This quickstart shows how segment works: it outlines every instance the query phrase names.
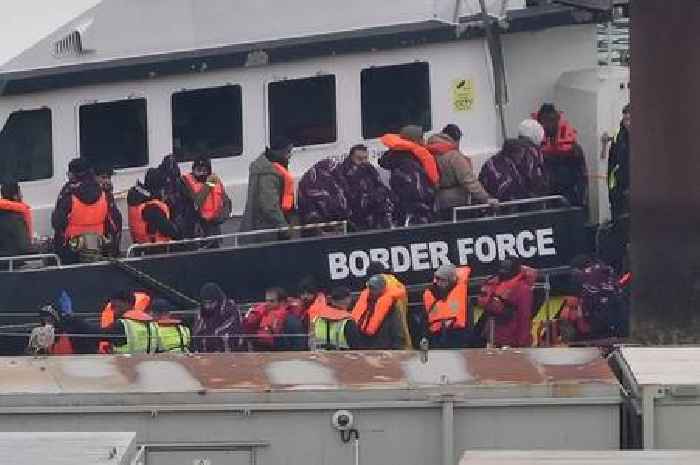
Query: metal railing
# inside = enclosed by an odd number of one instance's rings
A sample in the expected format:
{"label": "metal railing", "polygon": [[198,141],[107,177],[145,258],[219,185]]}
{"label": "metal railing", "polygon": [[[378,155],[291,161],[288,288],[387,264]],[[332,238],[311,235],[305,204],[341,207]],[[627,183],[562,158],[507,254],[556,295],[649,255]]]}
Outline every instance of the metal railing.
{"label": "metal railing", "polygon": [[564,196],[560,195],[554,195],[552,196],[539,197],[512,201],[501,202],[495,205],[483,204],[464,206],[453,208],[453,223],[457,223],[458,219],[459,213],[471,211],[489,210],[495,213],[501,209],[513,207],[542,204],[544,209],[546,209],[548,203],[558,203],[562,206],[569,206],[570,204]]}
{"label": "metal railing", "polygon": [[172,249],[188,245],[214,243],[224,240],[233,239],[233,247],[240,247],[240,238],[253,238],[272,234],[287,233],[294,231],[300,231],[340,227],[340,233],[345,236],[348,231],[348,221],[334,221],[332,222],[311,224],[272,229],[260,230],[222,234],[218,235],[157,243],[133,244],[127,250],[126,257],[129,258],[140,256],[147,250],[163,250],[163,253],[170,253]]}
{"label": "metal railing", "polygon": [[[16,265],[19,262],[29,262],[41,260],[43,261],[48,260],[53,260],[55,264],[53,265],[56,267],[61,267],[62,265],[61,260],[59,256],[55,254],[35,254],[31,255],[25,255],[5,257],[0,257],[0,270],[4,269],[3,264],[7,263],[8,271],[15,271]],[[50,265],[44,265],[47,266],[52,266]]]}

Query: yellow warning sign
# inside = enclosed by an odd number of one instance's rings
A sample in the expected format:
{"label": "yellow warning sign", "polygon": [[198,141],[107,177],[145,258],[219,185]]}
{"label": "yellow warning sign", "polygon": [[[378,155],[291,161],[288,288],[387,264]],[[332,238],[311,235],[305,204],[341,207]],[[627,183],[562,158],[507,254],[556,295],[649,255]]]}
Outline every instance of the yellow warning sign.
{"label": "yellow warning sign", "polygon": [[474,83],[472,79],[454,79],[452,83],[452,91],[453,109],[457,112],[461,112],[470,111],[474,103]]}

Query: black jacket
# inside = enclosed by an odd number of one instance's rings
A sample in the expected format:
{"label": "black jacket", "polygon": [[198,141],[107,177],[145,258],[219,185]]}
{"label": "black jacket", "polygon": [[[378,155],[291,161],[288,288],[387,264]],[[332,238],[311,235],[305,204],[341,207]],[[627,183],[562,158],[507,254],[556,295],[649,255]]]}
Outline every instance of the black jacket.
{"label": "black jacket", "polygon": [[31,239],[28,235],[24,219],[20,213],[8,211],[0,210],[0,256],[13,256],[26,254],[30,253]]}
{"label": "black jacket", "polygon": [[[159,233],[176,240],[181,239],[182,235],[175,223],[170,220],[160,208],[154,205],[147,205],[142,212],[142,217],[147,225],[147,230],[149,234],[154,234]],[[135,207],[151,200],[160,200],[155,197],[140,184],[138,184],[129,190],[127,197],[127,203],[129,207]]]}

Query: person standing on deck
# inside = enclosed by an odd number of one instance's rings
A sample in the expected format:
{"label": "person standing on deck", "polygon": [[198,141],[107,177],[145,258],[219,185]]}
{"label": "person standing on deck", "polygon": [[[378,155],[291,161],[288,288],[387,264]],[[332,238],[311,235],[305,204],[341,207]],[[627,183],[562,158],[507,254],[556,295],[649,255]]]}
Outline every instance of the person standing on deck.
{"label": "person standing on deck", "polygon": [[379,160],[379,166],[391,172],[390,187],[398,199],[397,224],[404,226],[423,224],[427,224],[433,221],[435,202],[435,194],[439,184],[440,176],[436,160],[424,145],[422,127],[410,125],[403,128],[399,134],[386,134],[380,139],[388,149]]}
{"label": "person standing on deck", "polygon": [[382,182],[378,171],[370,161],[367,147],[363,145],[355,145],[350,150],[349,154],[345,159],[335,170],[335,174],[344,191],[349,211],[349,228],[354,231],[361,231],[377,229],[389,229],[393,227],[397,200],[393,192]]}
{"label": "person standing on deck", "polygon": [[217,175],[213,173],[211,162],[208,158],[200,157],[193,162],[192,172],[183,176],[185,183],[188,188],[190,197],[193,201],[195,210],[198,214],[195,229],[196,235],[203,237],[221,235],[221,225],[229,218],[232,207],[231,201],[227,195],[223,184]]}
{"label": "person standing on deck", "polygon": [[[498,204],[498,200],[494,198],[484,189],[474,173],[471,161],[467,156],[459,151],[459,142],[444,132],[431,136],[428,140],[427,148],[436,158],[440,174],[440,180],[436,197],[436,209],[441,220],[449,220],[453,219],[453,208],[469,205],[473,203],[486,203],[492,205]],[[446,129],[450,130],[455,136],[462,133],[456,125],[449,125]]]}
{"label": "person standing on deck", "polygon": [[0,256],[13,256],[29,254],[32,250],[31,244],[33,233],[32,213],[31,209],[23,200],[19,184],[16,182],[7,182],[2,184],[1,190],[0,209]]}
{"label": "person standing on deck", "polygon": [[[274,142],[255,160],[250,164],[246,204],[240,231],[250,231],[285,228],[289,226],[289,217],[294,209],[294,180],[288,169],[293,147],[293,143],[285,138]],[[281,233],[279,238],[287,238],[289,234]]]}
{"label": "person standing on deck", "polygon": [[550,192],[554,195],[564,195],[572,206],[586,207],[588,199],[587,169],[583,150],[577,141],[577,131],[565,118],[563,112],[558,111],[553,104],[544,103],[538,111],[531,116],[544,127],[545,135],[541,149],[544,156],[546,174],[550,184]]}

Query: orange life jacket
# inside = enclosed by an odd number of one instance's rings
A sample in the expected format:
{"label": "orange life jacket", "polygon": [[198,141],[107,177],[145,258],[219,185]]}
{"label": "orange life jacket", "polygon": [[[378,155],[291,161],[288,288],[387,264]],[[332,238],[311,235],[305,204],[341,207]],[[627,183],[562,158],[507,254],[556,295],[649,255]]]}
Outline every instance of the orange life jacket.
{"label": "orange life jacket", "polygon": [[398,135],[394,134],[386,134],[380,139],[383,144],[391,150],[408,151],[412,153],[415,158],[419,161],[425,172],[428,178],[433,185],[438,185],[440,177],[438,167],[435,158],[428,149],[417,143],[409,140],[404,139]]}
{"label": "orange life jacket", "polygon": [[[100,327],[104,329],[112,326],[115,321],[115,317],[111,302],[108,302],[102,310],[100,320]],[[134,292],[135,299],[135,303],[133,311],[140,313],[145,313],[150,305],[151,299],[148,294],[140,292]],[[103,354],[110,354],[111,342],[104,340],[98,343],[98,353]]]}
{"label": "orange life jacket", "polygon": [[[224,203],[225,191],[223,185],[218,181],[215,186],[211,188],[209,194],[202,205],[199,212],[199,213],[203,220],[209,221],[217,219],[223,209]],[[188,186],[193,193],[198,194],[204,187],[204,183],[197,181],[191,173],[183,175]]]}
{"label": "orange life jacket", "polygon": [[294,187],[294,181],[293,177],[286,167],[278,163],[274,162],[272,164],[278,174],[282,177],[283,183],[283,189],[281,194],[280,203],[283,213],[287,214],[293,210],[294,206],[294,194],[295,196]]}
{"label": "orange life jacket", "polygon": [[27,231],[28,237],[31,239],[33,235],[33,223],[31,209],[28,205],[23,202],[14,201],[5,199],[0,199],[0,210],[21,214],[24,220]]}
{"label": "orange life jacket", "polygon": [[325,294],[321,293],[318,293],[317,297],[310,307],[308,308],[307,312],[309,321],[312,322],[327,308],[327,300]]}
{"label": "orange life jacket", "polygon": [[50,355],[74,355],[74,349],[70,338],[64,335],[58,335],[57,340],[49,350]]}
{"label": "orange life jacket", "polygon": [[72,206],[68,218],[68,224],[65,231],[65,238],[70,239],[84,234],[91,233],[105,236],[105,225],[108,215],[108,204],[105,193],[103,191],[98,200],[92,204],[86,204],[79,200],[77,196],[72,195]]}
{"label": "orange life jacket", "polygon": [[130,206],[128,211],[130,232],[131,232],[132,241],[139,244],[150,243],[169,242],[171,238],[160,233],[148,234],[148,224],[143,218],[143,211],[146,206],[151,205],[155,205],[160,208],[168,219],[170,219],[170,210],[167,204],[159,200],[154,199],[135,206]]}
{"label": "orange life jacket", "polygon": [[[545,135],[541,148],[543,155],[561,155],[571,151],[577,142],[577,131],[564,117],[564,113],[560,112],[559,126],[555,138],[552,140]],[[539,121],[539,113],[533,113],[532,115],[533,119]]]}
{"label": "orange life jacket", "polygon": [[357,322],[359,330],[368,336],[372,336],[377,333],[396,302],[400,299],[405,297],[405,291],[398,287],[393,287],[387,286],[382,296],[378,298],[374,305],[373,312],[368,316],[371,309],[368,304],[369,298],[369,289],[365,288],[361,293],[352,311],[352,318]]}
{"label": "orange life jacket", "polygon": [[468,325],[467,313],[468,283],[471,270],[469,267],[462,267],[457,269],[457,282],[454,288],[450,292],[445,300],[437,300],[433,294],[431,289],[425,289],[423,297],[424,306],[428,317],[429,328],[432,335],[440,332],[444,323],[455,329],[465,329]]}

